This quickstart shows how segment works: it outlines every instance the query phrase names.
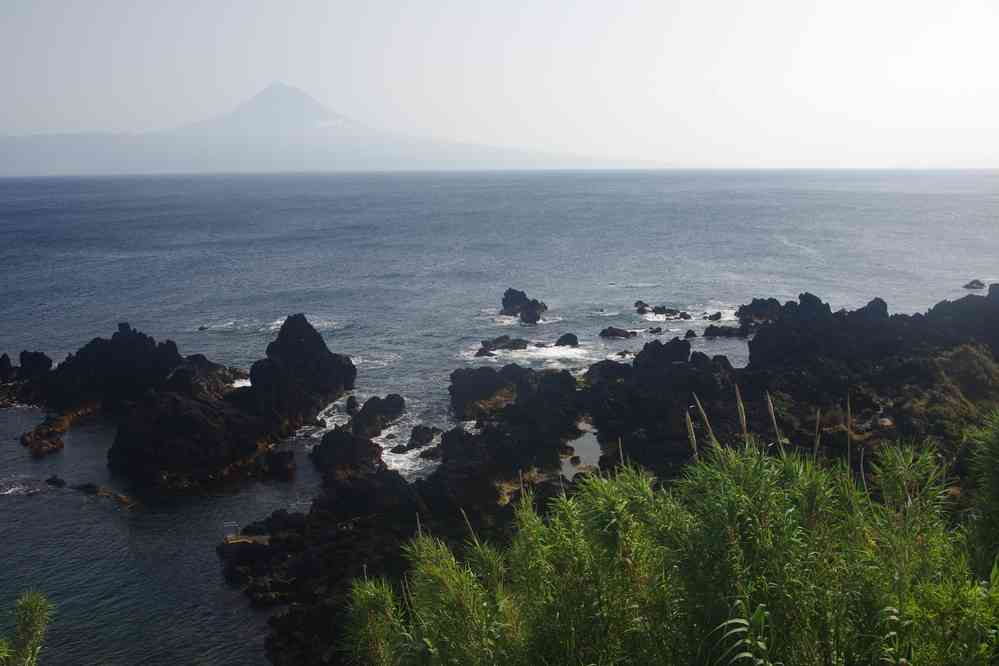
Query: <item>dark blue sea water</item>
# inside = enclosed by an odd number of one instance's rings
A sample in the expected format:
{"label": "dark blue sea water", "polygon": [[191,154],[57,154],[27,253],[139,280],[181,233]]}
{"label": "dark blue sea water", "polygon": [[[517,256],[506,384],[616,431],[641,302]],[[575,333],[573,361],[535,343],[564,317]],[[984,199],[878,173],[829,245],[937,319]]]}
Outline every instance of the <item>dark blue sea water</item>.
{"label": "dark blue sea water", "polygon": [[[39,348],[59,360],[94,336],[110,334],[124,320],[158,338],[174,338],[183,353],[201,352],[223,363],[247,366],[261,355],[285,315],[305,311],[334,351],[351,354],[359,368],[358,396],[400,392],[411,405],[406,421],[391,433],[404,438],[415,421],[446,426],[447,376],[452,369],[473,364],[511,362],[574,369],[648,342],[647,333],[627,342],[603,343],[596,333],[609,324],[637,330],[664,324],[674,335],[706,323],[652,323],[633,313],[634,300],[731,316],[736,306],[756,295],[788,299],[807,289],[839,306],[855,307],[881,295],[894,311],[922,310],[942,298],[959,297],[969,279],[999,280],[999,172],[612,172],[252,176],[0,180],[0,353]],[[266,614],[250,610],[238,591],[224,586],[213,549],[228,519],[244,524],[279,507],[305,506],[319,482],[301,451],[314,437],[298,441],[300,478],[292,484],[249,483],[237,493],[164,502],[127,511],[109,502],[39,483],[54,472],[71,481],[115,485],[103,465],[114,430],[96,422],[69,434],[65,451],[38,463],[30,460],[15,438],[43,416],[33,409],[0,411],[0,605],[9,606],[18,591],[32,586],[46,591],[59,606],[45,655],[50,664],[261,664]],[[548,344],[565,332],[575,332],[583,343],[578,350],[533,349],[474,360],[478,340],[507,332]],[[551,307],[541,325],[527,328],[497,314],[501,294],[508,285],[524,289]],[[744,342],[697,340],[694,347],[746,361]],[[412,456],[386,456],[389,463],[412,475],[427,472]]]}

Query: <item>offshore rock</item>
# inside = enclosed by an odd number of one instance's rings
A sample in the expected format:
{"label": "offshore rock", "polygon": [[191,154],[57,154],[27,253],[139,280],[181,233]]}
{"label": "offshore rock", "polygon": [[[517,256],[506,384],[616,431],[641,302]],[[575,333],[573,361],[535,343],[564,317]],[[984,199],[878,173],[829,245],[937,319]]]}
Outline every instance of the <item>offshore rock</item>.
{"label": "offshore rock", "polygon": [[520,350],[527,349],[529,343],[526,339],[512,338],[507,335],[502,335],[495,338],[487,340],[482,340],[480,349],[476,353],[476,357],[487,356],[492,356],[494,351],[501,350]]}
{"label": "offshore rock", "polygon": [[613,327],[608,327],[600,331],[599,336],[605,338],[619,338],[624,339],[638,336],[636,332],[623,329],[611,326]]}
{"label": "offshore rock", "polygon": [[575,334],[567,333],[560,336],[555,343],[555,346],[560,346],[577,347],[579,343],[578,338]]}
{"label": "offshore rock", "polygon": [[262,417],[276,424],[279,435],[286,435],[305,424],[314,422],[320,410],[344,392],[355,387],[356,369],[349,357],[330,352],[319,332],[310,325],[302,313],[287,317],[276,339],[268,345],[266,352],[267,358],[254,363],[249,372],[258,412]]}
{"label": "offshore rock", "polygon": [[503,295],[501,314],[508,316],[518,316],[523,323],[534,324],[540,320],[541,316],[548,308],[546,304],[536,299],[529,299],[526,292],[517,290],[509,287]]}
{"label": "offshore rock", "polygon": [[367,400],[359,412],[352,418],[351,425],[353,433],[360,437],[370,438],[377,437],[386,426],[401,417],[405,409],[405,400],[399,394],[389,394],[385,398],[373,397]]}

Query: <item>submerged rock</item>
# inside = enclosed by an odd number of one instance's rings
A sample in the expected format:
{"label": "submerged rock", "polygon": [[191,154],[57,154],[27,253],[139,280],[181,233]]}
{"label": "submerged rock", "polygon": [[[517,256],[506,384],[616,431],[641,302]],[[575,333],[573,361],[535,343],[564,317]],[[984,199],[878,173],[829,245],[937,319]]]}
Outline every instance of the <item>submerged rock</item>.
{"label": "submerged rock", "polygon": [[974,279],[964,285],[964,288],[970,290],[982,290],[986,288],[986,284],[980,280]]}
{"label": "submerged rock", "polygon": [[56,475],[52,475],[45,480],[45,483],[51,486],[59,488],[63,488],[67,485],[66,481],[60,477]]}

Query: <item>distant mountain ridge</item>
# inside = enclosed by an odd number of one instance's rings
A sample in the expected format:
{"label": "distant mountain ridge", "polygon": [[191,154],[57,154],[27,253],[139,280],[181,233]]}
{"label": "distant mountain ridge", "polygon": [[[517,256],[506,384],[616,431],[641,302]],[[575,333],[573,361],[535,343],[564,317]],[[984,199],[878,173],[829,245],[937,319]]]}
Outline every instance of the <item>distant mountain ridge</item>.
{"label": "distant mountain ridge", "polygon": [[374,129],[335,112],[301,90],[282,83],[273,83],[229,112],[204,120],[171,129],[133,134],[89,133],[0,137],[0,176],[125,174],[140,173],[242,173],[257,172],[570,168],[594,165],[579,157],[549,155],[541,152],[476,145],[409,136]]}

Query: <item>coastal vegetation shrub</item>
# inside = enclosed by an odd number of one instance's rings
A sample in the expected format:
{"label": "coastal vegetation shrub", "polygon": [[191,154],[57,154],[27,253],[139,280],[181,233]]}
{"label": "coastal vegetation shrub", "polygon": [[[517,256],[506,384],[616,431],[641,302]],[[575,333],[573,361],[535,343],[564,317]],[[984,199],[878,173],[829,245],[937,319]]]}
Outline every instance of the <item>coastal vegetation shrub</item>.
{"label": "coastal vegetation shrub", "polygon": [[973,503],[974,519],[971,524],[975,550],[977,569],[981,572],[991,567],[999,553],[999,410],[987,416],[982,426],[971,431],[968,437],[968,442],[971,448],[971,464],[973,487]]}
{"label": "coastal vegetation shrub", "polygon": [[[383,666],[417,664],[600,664],[850,664],[999,664],[999,568],[992,565],[999,541],[999,415],[975,433],[976,509],[967,520],[959,520],[950,506],[946,472],[932,445],[890,445],[871,458],[865,479],[840,462],[766,446],[750,438],[735,448],[708,446],[677,480],[661,484],[641,469],[626,465],[613,474],[587,476],[572,493],[555,498],[543,516],[526,496],[516,509],[515,532],[509,545],[498,549],[471,536],[459,555],[431,534],[420,534],[406,548],[412,569],[398,585],[376,578],[357,580],[353,584],[345,650],[355,662]],[[989,565],[976,574],[976,559]]]}
{"label": "coastal vegetation shrub", "polygon": [[52,605],[43,594],[36,592],[26,592],[17,600],[14,611],[14,633],[11,639],[0,638],[0,666],[37,666],[47,628],[53,611]]}

